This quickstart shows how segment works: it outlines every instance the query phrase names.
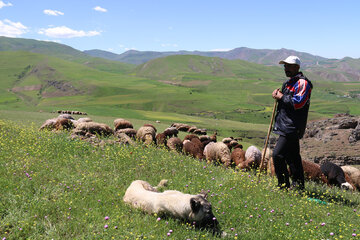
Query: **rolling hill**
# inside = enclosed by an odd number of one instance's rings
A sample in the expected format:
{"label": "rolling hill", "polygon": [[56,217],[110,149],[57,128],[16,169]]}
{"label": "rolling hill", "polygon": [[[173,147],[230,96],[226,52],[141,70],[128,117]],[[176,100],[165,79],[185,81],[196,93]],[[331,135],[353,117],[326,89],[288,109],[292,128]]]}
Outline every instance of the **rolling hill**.
{"label": "rolling hill", "polygon": [[302,68],[312,73],[322,79],[327,79],[332,81],[347,82],[360,82],[360,59],[355,59],[347,57],[342,59],[330,59],[306,53],[288,49],[271,50],[269,49],[254,49],[243,47],[228,51],[218,52],[185,51],[169,52],[141,51],[131,50],[121,54],[116,54],[100,50],[93,50],[83,51],[88,55],[107,59],[117,61],[135,64],[142,64],[153,59],[174,55],[194,55],[210,57],[217,57],[230,60],[242,60],[269,66],[278,66],[278,62],[290,55],[296,55],[300,57],[303,63]]}
{"label": "rolling hill", "polygon": [[135,66],[131,64],[119,62],[115,62],[102,58],[98,58],[92,57],[80,51],[66,45],[53,42],[45,41],[41,41],[30,39],[14,38],[4,37],[0,37],[0,52],[11,51],[24,51],[28,52],[37,53],[58,58],[69,61],[86,65],[96,69],[103,70],[111,72],[124,73],[131,71]]}

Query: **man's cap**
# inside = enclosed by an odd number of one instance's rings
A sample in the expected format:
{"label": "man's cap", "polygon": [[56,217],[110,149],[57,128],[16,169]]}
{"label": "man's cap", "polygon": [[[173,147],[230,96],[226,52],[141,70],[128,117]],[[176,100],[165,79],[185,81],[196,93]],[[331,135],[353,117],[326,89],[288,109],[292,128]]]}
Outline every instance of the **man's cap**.
{"label": "man's cap", "polygon": [[284,60],[282,60],[278,63],[281,64],[296,64],[300,66],[301,65],[301,61],[300,61],[299,57],[295,56],[290,56],[288,57]]}

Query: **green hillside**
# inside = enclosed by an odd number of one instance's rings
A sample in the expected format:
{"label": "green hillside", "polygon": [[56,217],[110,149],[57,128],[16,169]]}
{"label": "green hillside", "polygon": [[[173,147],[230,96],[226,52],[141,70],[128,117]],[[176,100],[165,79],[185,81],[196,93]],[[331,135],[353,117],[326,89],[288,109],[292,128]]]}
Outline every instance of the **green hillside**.
{"label": "green hillside", "polygon": [[101,58],[95,58],[88,55],[80,51],[66,45],[48,41],[41,41],[30,39],[0,37],[0,52],[7,51],[23,51],[42,54],[63,59],[69,61],[83,64],[91,67],[97,69],[111,72],[122,73],[128,72],[132,70],[135,66],[131,64],[124,63],[111,61]]}
{"label": "green hillside", "polygon": [[[121,112],[130,114],[132,118],[145,117],[137,111],[165,113],[171,113],[211,119],[221,119],[264,124],[268,124],[273,104],[271,93],[274,89],[280,87],[285,78],[282,68],[278,67],[269,67],[240,60],[229,60],[189,55],[177,56],[172,56],[156,59],[137,67],[134,71],[127,73],[110,69],[116,69],[118,62],[108,61],[108,65],[102,69],[97,64],[97,70],[87,64],[77,63],[46,55],[26,52],[0,52],[0,76],[1,86],[0,109],[7,110],[12,109],[50,112],[59,109],[65,109],[84,111],[95,115],[116,116]],[[353,114],[360,114],[358,106],[359,100],[356,94],[360,88],[360,84],[356,82],[348,83],[329,82],[317,77],[312,73],[304,72],[313,82],[315,87],[313,92],[310,119],[330,116],[335,113],[342,112]]]}

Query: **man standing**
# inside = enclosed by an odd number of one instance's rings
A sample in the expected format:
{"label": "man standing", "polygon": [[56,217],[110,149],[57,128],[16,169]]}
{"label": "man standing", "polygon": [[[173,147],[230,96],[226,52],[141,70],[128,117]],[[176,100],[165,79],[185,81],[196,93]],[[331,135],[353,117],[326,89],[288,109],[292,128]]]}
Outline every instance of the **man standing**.
{"label": "man standing", "polygon": [[282,84],[282,89],[275,89],[272,94],[272,97],[278,101],[278,105],[273,132],[279,135],[276,145],[273,152],[273,157],[275,170],[278,180],[278,186],[281,188],[290,188],[289,173],[287,169],[288,164],[292,175],[292,188],[304,189],[304,175],[300,151],[299,139],[303,137],[305,131],[310,103],[311,91],[313,87],[311,82],[299,71],[301,63],[299,58],[296,56],[290,56],[287,58],[279,62],[279,64],[284,64],[285,75],[290,78]]}

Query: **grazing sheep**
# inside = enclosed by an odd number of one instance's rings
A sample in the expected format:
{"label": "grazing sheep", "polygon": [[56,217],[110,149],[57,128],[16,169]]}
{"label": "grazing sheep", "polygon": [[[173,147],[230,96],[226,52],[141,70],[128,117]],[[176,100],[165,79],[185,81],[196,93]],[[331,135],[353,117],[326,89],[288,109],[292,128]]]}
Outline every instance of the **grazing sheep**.
{"label": "grazing sheep", "polygon": [[190,126],[185,124],[183,124],[179,125],[178,127],[176,127],[178,130],[179,131],[187,132],[190,128]]}
{"label": "grazing sheep", "polygon": [[71,120],[75,120],[74,119],[70,114],[62,114],[57,117],[59,118],[63,118]]}
{"label": "grazing sheep", "polygon": [[114,122],[115,131],[119,130],[120,129],[126,129],[128,128],[133,129],[133,125],[130,121],[123,119],[115,119]]}
{"label": "grazing sheep", "polygon": [[179,131],[174,127],[168,127],[170,128],[166,128],[163,133],[165,134],[165,136],[170,138],[171,137],[177,137]]}
{"label": "grazing sheep", "polygon": [[207,144],[204,150],[204,154],[207,161],[218,163],[217,162],[223,163],[225,167],[229,167],[231,162],[230,151],[228,147],[224,143],[220,142],[209,142],[211,143]]}
{"label": "grazing sheep", "polygon": [[155,126],[151,124],[145,124],[142,126],[148,127],[152,127],[155,131],[156,133],[157,131],[157,130]]}
{"label": "grazing sheep", "polygon": [[79,118],[77,121],[78,123],[83,122],[92,122],[92,119],[87,117],[83,118]]}
{"label": "grazing sheep", "polygon": [[192,138],[191,140],[185,139],[183,142],[183,151],[184,153],[200,160],[204,159],[202,144],[199,138]]}
{"label": "grazing sheep", "polygon": [[188,130],[189,133],[194,133],[194,131],[198,128],[195,126],[191,126]]}
{"label": "grazing sheep", "polygon": [[156,144],[159,145],[166,145],[167,141],[167,135],[166,137],[165,133],[158,133],[155,138],[156,138]]}
{"label": "grazing sheep", "polygon": [[306,160],[302,160],[302,164],[304,172],[304,175],[305,179],[317,182],[322,182],[327,183],[327,181],[324,175],[323,175],[319,164]]}
{"label": "grazing sheep", "polygon": [[206,135],[207,134],[206,129],[197,129],[193,131],[194,134],[201,135]]}
{"label": "grazing sheep", "polygon": [[116,135],[121,134],[119,133],[123,133],[125,134],[131,138],[133,138],[133,140],[136,136],[137,131],[135,129],[131,128],[126,128],[124,129],[120,129],[116,131]]}
{"label": "grazing sheep", "polygon": [[73,124],[72,120],[64,118],[58,118],[56,121],[55,125],[55,129],[58,130],[69,130],[74,128],[74,124]]}
{"label": "grazing sheep", "polygon": [[238,144],[239,145],[235,146],[231,154],[231,164],[233,167],[237,166],[241,169],[243,169],[246,167],[244,166],[245,160],[245,151],[241,148],[243,148],[242,145]]}
{"label": "grazing sheep", "polygon": [[130,186],[127,189],[123,198],[123,201],[135,208],[140,209],[147,213],[160,215],[164,214],[176,218],[195,223],[195,226],[212,230],[214,234],[219,232],[219,224],[212,212],[211,205],[206,199],[206,194],[201,194],[195,195],[187,194],[174,190],[169,190],[162,192],[158,192],[157,187],[151,186],[147,181],[137,180],[132,182]]}
{"label": "grazing sheep", "polygon": [[44,122],[39,129],[40,130],[51,130],[55,129],[55,125],[57,120],[57,118],[51,118],[53,119],[49,119]]}
{"label": "grazing sheep", "polygon": [[353,190],[353,188],[350,183],[346,181],[344,172],[341,167],[331,162],[324,162],[320,167],[320,168],[322,172],[326,177],[327,179],[327,183],[329,186],[334,185],[340,188],[348,190]]}
{"label": "grazing sheep", "polygon": [[200,141],[203,142],[211,139],[210,138],[208,135],[202,135],[200,136],[199,137]]}
{"label": "grazing sheep", "polygon": [[83,123],[79,123],[73,131],[76,135],[80,135],[84,136],[88,133],[93,134],[103,135],[108,136],[114,134],[113,130],[107,125],[102,123],[92,122],[81,122]]}
{"label": "grazing sheep", "polygon": [[[264,168],[260,170],[266,169],[265,170],[271,175],[269,176],[274,176],[276,175],[274,166],[272,154],[272,150],[268,147],[266,150],[266,154],[264,158],[263,167]],[[263,156],[264,152],[265,149],[263,149],[261,153],[261,157]]]}
{"label": "grazing sheep", "polygon": [[360,169],[354,168],[356,167],[348,166],[343,166],[341,167],[345,174],[347,174],[356,188],[356,189],[360,191]]}
{"label": "grazing sheep", "polygon": [[172,137],[168,139],[166,144],[169,149],[173,151],[182,152],[183,147],[183,143],[180,138],[176,137]]}
{"label": "grazing sheep", "polygon": [[233,137],[226,137],[228,138],[224,138],[223,137],[222,142],[226,144],[231,142],[233,139]]}
{"label": "grazing sheep", "polygon": [[119,140],[117,142],[121,144],[125,144],[134,145],[135,143],[128,135],[122,132],[117,132],[116,135],[117,136]]}
{"label": "grazing sheep", "polygon": [[150,144],[154,142],[155,142],[155,140],[156,132],[154,128],[149,126],[141,126],[137,132],[136,137],[136,138],[145,143],[146,144]]}
{"label": "grazing sheep", "polygon": [[210,136],[210,140],[213,142],[217,142],[217,131],[216,131]]}
{"label": "grazing sheep", "polygon": [[88,118],[80,118],[77,120],[72,120],[73,123],[75,127],[80,123],[83,122],[92,122],[92,119]]}
{"label": "grazing sheep", "polygon": [[188,134],[190,135],[186,135],[184,138],[184,142],[186,140],[190,140],[190,141],[194,138],[196,138],[200,140],[198,136],[193,134]]}
{"label": "grazing sheep", "polygon": [[245,155],[246,163],[246,168],[255,168],[255,169],[259,167],[261,160],[261,154],[260,150],[256,147],[254,146],[250,146],[246,151]]}

